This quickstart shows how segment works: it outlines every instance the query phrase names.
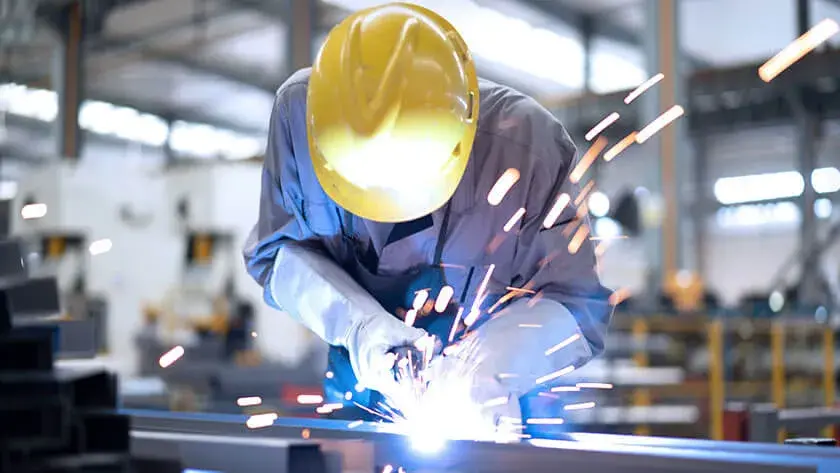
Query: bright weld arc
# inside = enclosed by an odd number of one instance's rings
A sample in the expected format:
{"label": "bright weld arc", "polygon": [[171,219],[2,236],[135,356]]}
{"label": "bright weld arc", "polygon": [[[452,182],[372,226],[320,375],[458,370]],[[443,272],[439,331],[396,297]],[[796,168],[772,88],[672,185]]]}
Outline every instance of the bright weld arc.
{"label": "bright weld arc", "polygon": [[162,355],[159,359],[159,364],[162,368],[166,368],[172,365],[178,360],[185,354],[185,350],[183,346],[178,345],[174,347]]}
{"label": "bright weld arc", "polygon": [[542,384],[570,373],[576,369],[572,364],[566,367],[552,373],[550,373],[541,377],[536,379],[536,384]]}
{"label": "bright weld arc", "polygon": [[621,117],[617,112],[613,112],[597,123],[592,129],[586,133],[585,138],[588,141],[592,141],[593,137],[594,138],[600,134],[608,127],[617,121]]}
{"label": "bright weld arc", "polygon": [[419,311],[423,306],[426,302],[429,296],[429,291],[424,289],[416,292],[412,305],[412,309]]}
{"label": "bright weld arc", "polygon": [[637,132],[634,131],[630,133],[604,153],[603,158],[606,162],[610,161],[636,141],[637,137]]}
{"label": "bright weld arc", "polygon": [[555,202],[545,218],[543,224],[544,228],[550,228],[554,225],[561,214],[566,207],[571,201],[570,196],[566,193],[561,193],[557,198]]}
{"label": "bright weld arc", "polygon": [[560,425],[564,424],[564,419],[560,418],[530,418],[525,422],[530,425]]}
{"label": "bright weld arc", "polygon": [[451,328],[448,340],[451,342],[453,341],[456,332],[464,310],[463,307],[459,307],[458,311],[457,311],[455,319]]}
{"label": "bright weld arc", "polygon": [[545,351],[545,356],[549,356],[576,341],[580,339],[581,335],[578,333],[570,336],[562,341],[556,345],[550,348]]}
{"label": "bright weld arc", "polygon": [[524,207],[520,207],[511,217],[504,226],[503,229],[504,232],[509,232],[513,227],[524,215],[526,211]]}
{"label": "bright weld arc", "polygon": [[256,406],[262,404],[262,398],[258,396],[251,396],[249,397],[241,397],[237,399],[237,405],[241,407]]}
{"label": "bright weld arc", "polygon": [[488,203],[493,206],[499,205],[509,191],[520,178],[520,174],[518,170],[514,168],[508,168],[498,179],[491,189],[487,196]]}
{"label": "bright weld arc", "polygon": [[636,142],[642,144],[669,124],[684,114],[683,106],[675,105],[663,113],[640,131],[636,136]]}
{"label": "bright weld arc", "polygon": [[833,20],[828,18],[823,20],[801,36],[795,40],[758,68],[758,73],[761,79],[766,82],[770,82],[782,72],[834,35],[840,31],[840,26]]}
{"label": "bright weld arc", "polygon": [[435,301],[434,308],[436,312],[442,313],[449,305],[454,294],[454,289],[450,286],[446,285],[441,288]]}
{"label": "bright weld arc", "polygon": [[572,183],[578,183],[583,176],[606,146],[607,140],[600,136],[587,151],[570,173],[569,178]]}
{"label": "bright weld arc", "polygon": [[563,409],[568,411],[575,410],[582,410],[591,408],[595,407],[596,403],[594,402],[582,402],[584,403],[579,403],[564,405]]}
{"label": "bright weld arc", "polygon": [[624,104],[629,104],[634,100],[640,96],[646,91],[659,82],[664,79],[664,74],[660,72],[655,75],[641,84],[627,95],[624,100]]}

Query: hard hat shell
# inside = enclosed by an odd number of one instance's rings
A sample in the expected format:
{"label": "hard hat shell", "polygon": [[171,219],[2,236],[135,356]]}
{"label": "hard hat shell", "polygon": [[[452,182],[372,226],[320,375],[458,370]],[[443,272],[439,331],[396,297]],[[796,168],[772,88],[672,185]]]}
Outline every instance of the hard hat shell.
{"label": "hard hat shell", "polygon": [[359,11],[346,18],[329,33],[313,64],[307,95],[307,131],[311,158],[317,178],[328,196],[351,213],[366,219],[383,222],[408,221],[428,214],[444,205],[454,193],[464,173],[474,141],[479,109],[479,93],[475,65],[463,39],[451,24],[434,12],[416,5],[392,3]]}

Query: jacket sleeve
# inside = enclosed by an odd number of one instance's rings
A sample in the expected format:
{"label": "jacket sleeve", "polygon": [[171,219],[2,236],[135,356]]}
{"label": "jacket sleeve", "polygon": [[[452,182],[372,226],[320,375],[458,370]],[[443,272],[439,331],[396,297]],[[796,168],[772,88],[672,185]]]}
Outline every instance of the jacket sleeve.
{"label": "jacket sleeve", "polygon": [[246,241],[243,254],[247,271],[264,289],[264,299],[270,306],[279,309],[270,292],[270,280],[276,255],[280,247],[291,242],[315,247],[319,245],[316,236],[306,223],[302,209],[303,193],[299,179],[290,121],[297,96],[302,94],[302,86],[293,84],[281,86],[276,95],[270,120],[268,139],[262,173],[258,220],[252,229]]}
{"label": "jacket sleeve", "polygon": [[[538,153],[525,200],[526,213],[521,223],[516,243],[513,263],[518,282],[537,292],[539,297],[562,304],[575,318],[594,355],[603,352],[605,335],[612,313],[612,308],[608,301],[611,292],[601,285],[597,272],[593,245],[590,239],[590,223],[585,207],[579,212],[582,202],[576,201],[581,191],[579,186],[570,182],[568,176],[575,163],[576,149],[569,135],[558,121],[545,110],[539,117],[545,124],[531,129],[544,136],[534,136],[538,141],[531,151]],[[544,223],[548,214],[559,198],[569,202],[552,225],[546,229]]]}

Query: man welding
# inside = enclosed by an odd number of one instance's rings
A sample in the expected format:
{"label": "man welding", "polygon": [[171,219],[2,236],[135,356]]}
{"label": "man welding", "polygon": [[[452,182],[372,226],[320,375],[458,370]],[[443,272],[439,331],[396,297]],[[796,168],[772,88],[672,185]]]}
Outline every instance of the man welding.
{"label": "man welding", "polygon": [[[264,165],[259,218],[243,251],[248,271],[263,287],[267,303],[290,314],[331,345],[325,388],[327,402],[372,409],[401,389],[394,375],[395,350],[411,346],[431,333],[444,345],[470,342],[469,396],[479,405],[503,397],[486,409],[489,417],[531,415],[536,394],[563,380],[559,375],[583,364],[602,351],[611,313],[607,290],[598,281],[592,244],[585,238],[586,212],[578,213],[580,190],[568,178],[577,150],[563,126],[534,100],[507,87],[477,78],[475,65],[462,37],[445,19],[420,6],[396,3],[355,12],[330,32],[311,69],[297,71],[279,89],[275,98]],[[431,362],[432,372],[445,373],[452,357],[440,353]]]}

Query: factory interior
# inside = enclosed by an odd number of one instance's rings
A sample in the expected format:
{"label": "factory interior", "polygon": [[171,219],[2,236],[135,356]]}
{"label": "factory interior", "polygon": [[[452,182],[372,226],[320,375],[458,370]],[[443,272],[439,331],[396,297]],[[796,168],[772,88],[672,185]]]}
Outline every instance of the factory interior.
{"label": "factory interior", "polygon": [[[312,66],[330,30],[355,12],[386,3],[380,0],[0,0],[0,433],[0,472],[194,472],[227,473],[565,472],[577,467],[600,472],[840,472],[837,336],[840,325],[840,194],[840,0],[423,0],[415,2],[439,14],[456,27],[473,56],[479,76],[528,95],[562,123],[578,150],[570,178],[581,185],[572,199],[581,217],[564,252],[575,253],[589,240],[612,313],[603,353],[562,377],[543,397],[563,407],[562,419],[521,419],[542,428],[507,443],[447,436],[451,426],[437,425],[433,448],[424,448],[388,414],[375,421],[348,418],[324,394],[329,345],[294,318],[266,303],[264,289],[249,275],[242,257],[245,240],[258,219],[270,118],[278,89],[295,71]],[[475,239],[471,244],[492,253],[494,242]]]}

